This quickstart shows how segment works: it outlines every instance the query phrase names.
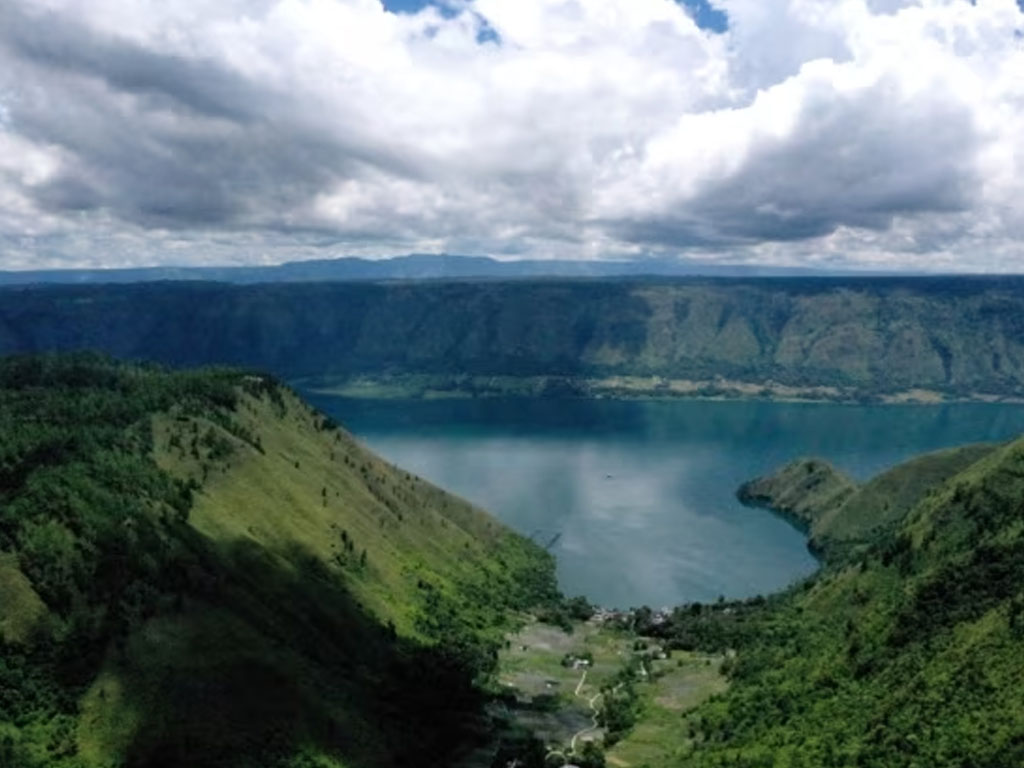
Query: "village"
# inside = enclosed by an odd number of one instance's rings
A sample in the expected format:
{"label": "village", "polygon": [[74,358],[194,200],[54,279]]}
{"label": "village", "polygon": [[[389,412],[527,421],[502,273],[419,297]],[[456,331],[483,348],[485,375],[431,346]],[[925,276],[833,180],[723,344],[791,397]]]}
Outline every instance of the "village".
{"label": "village", "polygon": [[659,626],[668,620],[671,609],[652,610],[647,608],[624,610],[594,607],[589,619],[574,621],[568,629],[533,620],[509,640],[499,662],[500,704],[494,713],[507,721],[510,727],[531,734],[543,744],[546,767],[577,766],[584,768],[640,766],[687,750],[686,729],[679,727],[687,712],[705,699],[725,690],[726,682],[720,670],[723,658],[669,649],[654,637],[638,634],[634,628]]}

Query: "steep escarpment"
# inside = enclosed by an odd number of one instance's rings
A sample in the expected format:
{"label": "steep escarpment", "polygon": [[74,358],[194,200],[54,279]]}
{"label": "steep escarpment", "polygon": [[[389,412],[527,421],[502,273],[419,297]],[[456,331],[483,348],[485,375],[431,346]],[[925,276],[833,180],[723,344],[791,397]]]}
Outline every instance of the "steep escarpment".
{"label": "steep escarpment", "polygon": [[514,612],[555,598],[552,558],[482,512],[368,453],[345,432],[269,377],[226,370],[178,372],[78,355],[0,360],[0,766],[113,766],[388,766],[440,764],[465,742],[480,714],[481,697],[474,683],[488,677]]}
{"label": "steep escarpment", "polygon": [[[706,390],[745,392],[816,388],[822,396],[853,397],[922,389],[946,395],[1019,395],[1024,393],[1024,283],[1020,278],[804,279],[748,280],[558,280],[498,282],[339,283],[237,286],[195,282],[107,286],[43,286],[0,290],[0,352],[95,348],[123,357],[153,358],[176,366],[218,362],[259,366],[288,378],[331,384],[357,379],[406,381],[427,376],[428,386],[478,392],[495,391],[613,393],[618,389],[683,394]],[[514,382],[540,377],[524,389]],[[633,377],[628,387],[616,378]],[[723,387],[723,380],[745,386]]]}

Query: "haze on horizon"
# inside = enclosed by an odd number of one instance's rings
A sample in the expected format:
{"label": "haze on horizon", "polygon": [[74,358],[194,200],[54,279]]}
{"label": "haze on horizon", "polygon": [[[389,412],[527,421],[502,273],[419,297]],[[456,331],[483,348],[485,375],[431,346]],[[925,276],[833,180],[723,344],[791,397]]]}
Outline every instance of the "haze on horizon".
{"label": "haze on horizon", "polygon": [[669,257],[758,265],[958,272],[1024,272],[1024,11],[1018,0],[493,0],[225,0],[0,0],[0,269],[274,263],[346,255],[373,257],[415,252],[574,259]]}

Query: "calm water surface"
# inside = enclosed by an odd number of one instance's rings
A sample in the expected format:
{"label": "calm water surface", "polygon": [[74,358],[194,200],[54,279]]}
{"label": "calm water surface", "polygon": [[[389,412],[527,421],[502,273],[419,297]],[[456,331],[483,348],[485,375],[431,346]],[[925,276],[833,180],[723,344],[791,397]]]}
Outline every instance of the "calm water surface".
{"label": "calm water surface", "polygon": [[803,455],[823,456],[860,480],[915,454],[967,442],[1007,439],[1024,432],[1024,407],[1004,405],[866,406],[756,402],[511,400],[371,401],[312,395],[310,400],[340,421],[379,454],[484,507],[517,530],[546,545],[553,540],[561,588],[607,606],[668,605],[726,597],[746,597],[779,589],[817,568],[801,533],[777,516],[737,504],[733,493],[741,482]]}

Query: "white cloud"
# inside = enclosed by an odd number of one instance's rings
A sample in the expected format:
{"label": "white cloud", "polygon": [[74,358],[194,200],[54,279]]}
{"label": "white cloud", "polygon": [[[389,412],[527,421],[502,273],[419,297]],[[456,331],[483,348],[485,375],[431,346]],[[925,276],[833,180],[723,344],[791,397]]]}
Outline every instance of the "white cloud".
{"label": "white cloud", "polygon": [[717,0],[731,22],[725,35],[702,31],[673,0],[455,0],[412,16],[387,13],[376,0],[172,0],[0,0],[0,169],[0,266],[230,262],[434,250],[590,258],[640,253],[697,255],[760,262],[984,270],[1020,269],[1024,182],[1024,17],[1015,0]]}

